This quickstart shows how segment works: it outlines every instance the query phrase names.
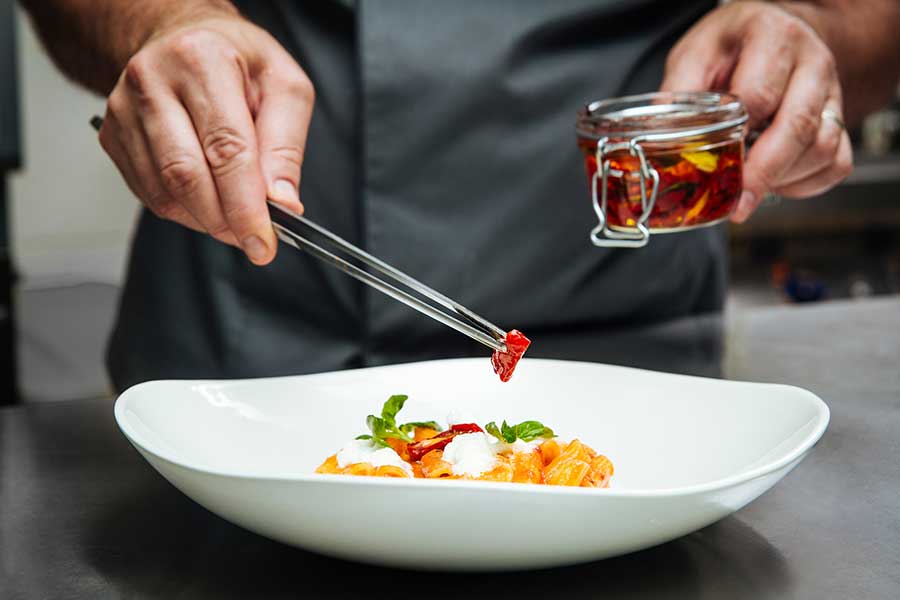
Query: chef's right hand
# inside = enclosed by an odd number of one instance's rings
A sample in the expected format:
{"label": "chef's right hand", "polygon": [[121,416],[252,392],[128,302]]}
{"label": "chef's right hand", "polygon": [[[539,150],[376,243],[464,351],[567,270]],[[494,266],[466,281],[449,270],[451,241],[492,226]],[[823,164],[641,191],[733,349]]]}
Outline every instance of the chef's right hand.
{"label": "chef's right hand", "polygon": [[303,211],[298,194],[301,165],[314,101],[313,85],[297,63],[269,34],[235,14],[180,24],[154,34],[129,61],[108,99],[106,115],[100,134],[101,145],[114,161],[133,192],[156,215],[210,235],[223,242],[240,247],[254,264],[265,265],[274,258],[277,244],[265,204],[268,197],[297,212]]}

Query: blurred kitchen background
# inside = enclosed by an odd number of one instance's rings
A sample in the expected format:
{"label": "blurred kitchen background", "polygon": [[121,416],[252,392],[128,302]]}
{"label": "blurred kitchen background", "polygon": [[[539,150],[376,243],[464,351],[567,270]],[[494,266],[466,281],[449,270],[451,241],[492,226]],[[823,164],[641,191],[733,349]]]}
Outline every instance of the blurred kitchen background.
{"label": "blurred kitchen background", "polygon": [[[112,323],[137,204],[101,150],[88,124],[88,117],[103,110],[103,102],[62,79],[43,52],[22,14],[7,0],[0,0],[0,282],[0,346],[0,404],[12,401],[17,392],[20,401],[48,401],[109,395],[103,360],[106,337]],[[857,169],[847,182],[821,198],[800,202],[772,199],[747,225],[731,229],[732,285],[725,318],[739,320],[741,312],[760,306],[864,297],[900,293],[900,101],[869,119],[855,135]]]}

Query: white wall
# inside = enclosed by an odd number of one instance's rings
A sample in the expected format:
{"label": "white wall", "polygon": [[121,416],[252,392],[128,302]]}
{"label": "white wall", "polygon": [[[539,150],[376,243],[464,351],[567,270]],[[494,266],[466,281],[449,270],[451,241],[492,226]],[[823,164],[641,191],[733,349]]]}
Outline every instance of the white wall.
{"label": "white wall", "polygon": [[88,120],[94,114],[103,114],[103,101],[64,79],[54,67],[38,42],[25,15],[20,10],[18,36],[20,93],[24,158],[24,168],[11,177],[11,223],[14,260],[23,277],[21,286],[28,288],[83,282],[121,283],[128,243],[138,204],[100,147]]}

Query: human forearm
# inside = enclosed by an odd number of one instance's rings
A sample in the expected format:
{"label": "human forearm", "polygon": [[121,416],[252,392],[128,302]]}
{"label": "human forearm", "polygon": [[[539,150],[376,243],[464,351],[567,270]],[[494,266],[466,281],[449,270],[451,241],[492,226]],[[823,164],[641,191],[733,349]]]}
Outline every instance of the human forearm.
{"label": "human forearm", "polygon": [[803,19],[814,29],[830,48],[835,59],[843,91],[845,116],[848,123],[856,124],[868,113],[883,106],[895,91],[900,75],[900,36],[896,35],[900,27],[900,0],[819,0],[779,2],[780,6]]}
{"label": "human forearm", "polygon": [[237,14],[230,0],[20,0],[29,14],[47,50],[57,64],[68,76],[98,93],[105,95],[111,91],[129,59],[158,31],[177,27],[180,22],[220,14]]}

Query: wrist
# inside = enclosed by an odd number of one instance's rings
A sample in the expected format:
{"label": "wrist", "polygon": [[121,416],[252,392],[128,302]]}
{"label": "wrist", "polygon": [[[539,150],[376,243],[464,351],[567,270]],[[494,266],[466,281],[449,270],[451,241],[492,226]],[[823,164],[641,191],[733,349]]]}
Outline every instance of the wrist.
{"label": "wrist", "polygon": [[809,26],[829,48],[833,47],[832,42],[829,38],[832,30],[831,22],[833,18],[833,11],[826,6],[817,3],[793,1],[781,1],[773,3],[784,11],[801,20]]}
{"label": "wrist", "polygon": [[242,18],[230,0],[170,0],[161,2],[147,3],[135,3],[127,16],[126,23],[132,26],[127,28],[127,36],[116,50],[115,61],[121,72],[130,58],[150,42],[169,33],[202,22],[215,20],[238,19]]}

